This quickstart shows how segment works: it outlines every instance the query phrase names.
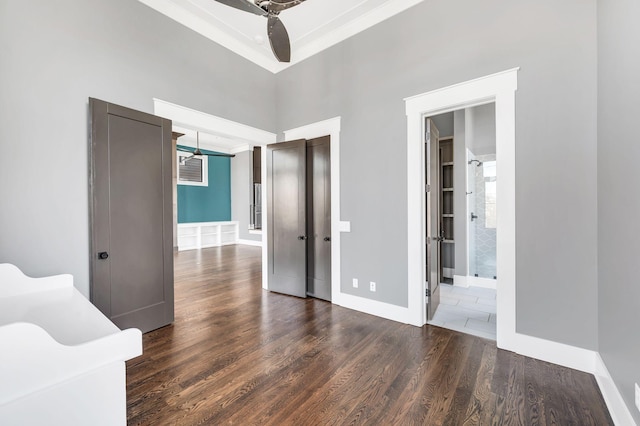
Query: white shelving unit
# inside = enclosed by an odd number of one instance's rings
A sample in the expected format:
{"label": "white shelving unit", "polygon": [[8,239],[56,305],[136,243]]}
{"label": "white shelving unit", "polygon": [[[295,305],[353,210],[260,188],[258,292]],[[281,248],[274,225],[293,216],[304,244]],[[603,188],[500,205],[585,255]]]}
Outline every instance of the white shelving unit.
{"label": "white shelving unit", "polygon": [[239,226],[237,221],[223,221],[219,222],[211,222],[189,223],[178,224],[178,251],[234,244],[238,243],[239,236]]}
{"label": "white shelving unit", "polygon": [[455,249],[454,230],[454,194],[453,179],[454,173],[453,150],[453,137],[441,137],[439,141],[440,165],[440,183],[441,187],[440,202],[440,225],[441,235],[445,238],[441,243],[441,277],[448,279],[452,279],[454,274]]}

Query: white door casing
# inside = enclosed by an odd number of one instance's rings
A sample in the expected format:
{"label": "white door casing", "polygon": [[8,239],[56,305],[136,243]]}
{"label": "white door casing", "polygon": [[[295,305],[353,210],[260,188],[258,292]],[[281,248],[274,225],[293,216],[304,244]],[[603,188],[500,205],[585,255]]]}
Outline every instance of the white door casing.
{"label": "white door casing", "polygon": [[408,265],[409,323],[418,326],[424,325],[426,321],[424,297],[425,293],[424,214],[425,205],[424,158],[424,117],[494,102],[496,106],[496,155],[501,179],[497,181],[497,226],[498,232],[497,241],[497,346],[504,349],[515,350],[516,328],[515,290],[516,286],[515,251],[515,92],[517,88],[517,68],[432,91],[405,99],[407,121]]}
{"label": "white door casing", "polygon": [[[341,117],[336,117],[285,131],[284,130],[285,140],[306,139],[310,139],[330,135],[331,203],[331,287],[332,303],[342,305],[340,280],[341,282],[340,243],[340,134]],[[263,268],[263,287],[268,289],[267,277],[264,272],[267,268]],[[266,264],[267,260],[267,252],[263,249],[263,263]],[[267,240],[263,240],[263,247],[268,248]],[[263,231],[263,239],[266,238],[266,231]]]}
{"label": "white door casing", "polygon": [[[246,146],[241,150],[250,150],[250,145],[257,146],[264,146],[277,141],[277,135],[245,124],[236,122],[162,100],[154,98],[154,114],[171,119],[173,123],[193,129],[198,129],[214,135],[238,139],[246,142]],[[266,185],[262,185],[262,210],[263,214],[262,221],[262,246],[266,248],[266,239],[268,220],[268,213],[266,207],[266,196],[267,190]],[[262,286],[266,289],[267,275],[267,263],[266,250],[262,249]],[[261,149],[261,181],[266,183],[266,149]]]}

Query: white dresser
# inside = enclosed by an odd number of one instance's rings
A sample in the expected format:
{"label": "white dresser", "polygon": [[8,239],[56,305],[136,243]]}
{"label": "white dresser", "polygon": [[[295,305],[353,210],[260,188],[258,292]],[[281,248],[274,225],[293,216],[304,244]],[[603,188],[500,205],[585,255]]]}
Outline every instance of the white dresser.
{"label": "white dresser", "polygon": [[126,388],[125,361],[142,354],[142,337],[139,329],[120,330],[74,288],[72,275],[61,275],[43,278],[28,278],[12,264],[0,264],[0,425],[126,425]]}

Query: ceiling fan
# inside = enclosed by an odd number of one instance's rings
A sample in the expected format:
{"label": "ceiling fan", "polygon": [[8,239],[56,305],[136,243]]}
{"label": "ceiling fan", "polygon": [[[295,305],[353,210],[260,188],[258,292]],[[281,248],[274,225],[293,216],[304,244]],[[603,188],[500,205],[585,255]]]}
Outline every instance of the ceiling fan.
{"label": "ceiling fan", "polygon": [[280,12],[295,6],[306,0],[216,0],[218,2],[237,9],[262,16],[267,17],[267,31],[272,51],[279,62],[290,62],[290,57],[291,51],[289,37],[284,25],[278,17]]}
{"label": "ceiling fan", "polygon": [[191,153],[193,155],[186,157],[181,160],[181,164],[185,164],[188,160],[196,156],[204,156],[202,155],[217,157],[225,157],[230,158],[235,156],[234,154],[214,153],[203,153],[199,148],[199,132],[196,132],[197,145],[195,150],[192,150],[178,146],[176,149],[179,151]]}

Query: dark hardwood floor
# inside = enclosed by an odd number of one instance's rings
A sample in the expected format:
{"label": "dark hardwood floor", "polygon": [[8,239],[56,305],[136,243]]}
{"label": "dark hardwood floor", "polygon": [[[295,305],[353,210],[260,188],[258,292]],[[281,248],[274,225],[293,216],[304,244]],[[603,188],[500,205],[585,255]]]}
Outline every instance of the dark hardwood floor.
{"label": "dark hardwood floor", "polygon": [[378,425],[613,425],[593,376],[497,349],[494,342],[432,326],[417,328],[345,309],[320,300],[295,298],[261,290],[260,248],[237,245],[178,253],[175,257],[175,324],[143,335],[144,354],[127,363],[128,424],[163,425],[267,425],[373,424]]}

